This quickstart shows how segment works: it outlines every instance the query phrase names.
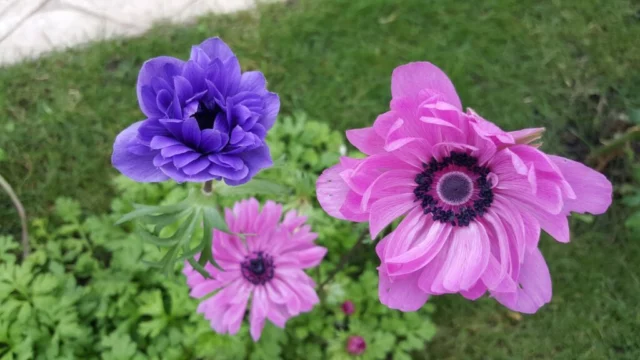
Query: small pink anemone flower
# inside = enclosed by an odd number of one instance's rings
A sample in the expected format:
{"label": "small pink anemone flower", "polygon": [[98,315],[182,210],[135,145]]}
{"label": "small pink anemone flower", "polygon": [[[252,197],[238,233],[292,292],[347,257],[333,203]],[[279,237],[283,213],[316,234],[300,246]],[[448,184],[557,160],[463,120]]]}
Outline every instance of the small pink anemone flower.
{"label": "small pink anemone flower", "polygon": [[311,309],[320,301],[315,291],[315,282],[302,270],[317,266],[326,254],[326,249],[314,244],[317,234],[312,232],[309,225],[305,224],[306,218],[293,211],[288,212],[281,223],[282,206],[268,200],[261,211],[258,201],[254,198],[236,203],[232,210],[226,209],[225,216],[229,229],[235,234],[247,234],[244,240],[237,236],[214,230],[213,237],[213,257],[223,272],[208,264],[204,266],[211,278],[205,278],[186,262],[183,272],[191,289],[190,296],[197,298],[213,295],[200,303],[197,311],[203,314],[216,332],[234,334],[238,332],[250,300],[250,333],[255,342],[259,339],[266,319],[283,328],[287,320]]}
{"label": "small pink anemone flower", "polygon": [[318,200],[326,212],[337,218],[360,222],[368,221],[373,239],[395,219],[402,218],[397,228],[379,242],[376,249],[381,262],[379,269],[379,295],[382,303],[397,310],[415,311],[425,303],[430,295],[457,293],[474,300],[488,292],[507,308],[524,313],[534,313],[551,299],[552,291],[549,270],[538,246],[540,231],[544,230],[560,242],[569,242],[568,216],[572,212],[600,214],[606,211],[612,200],[612,185],[603,175],[575,161],[543,153],[536,142],[544,130],[539,128],[505,132],[470,109],[464,112],[453,84],[439,68],[427,62],[415,62],[396,68],[393,73],[391,110],[378,117],[372,127],[347,131],[348,140],[367,156],[363,159],[341,158],[340,163],[326,170],[317,181]]}

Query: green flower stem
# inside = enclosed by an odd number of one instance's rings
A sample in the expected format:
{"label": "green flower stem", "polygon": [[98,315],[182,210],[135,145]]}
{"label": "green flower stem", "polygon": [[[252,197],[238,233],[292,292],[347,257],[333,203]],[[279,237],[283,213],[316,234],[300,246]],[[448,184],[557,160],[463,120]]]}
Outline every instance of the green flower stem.
{"label": "green flower stem", "polygon": [[210,180],[203,183],[202,192],[205,196],[208,196],[212,194],[213,192],[213,182],[214,181]]}
{"label": "green flower stem", "polygon": [[23,258],[25,258],[29,255],[30,251],[27,218],[26,213],[22,204],[20,200],[13,190],[10,184],[0,175],[0,185],[9,196],[15,207],[17,211],[21,221],[22,231],[22,242]]}

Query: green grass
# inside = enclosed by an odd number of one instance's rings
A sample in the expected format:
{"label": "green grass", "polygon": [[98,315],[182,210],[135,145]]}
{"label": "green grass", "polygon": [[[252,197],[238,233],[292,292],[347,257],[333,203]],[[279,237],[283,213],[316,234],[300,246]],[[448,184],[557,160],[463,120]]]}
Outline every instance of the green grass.
{"label": "green grass", "polygon": [[[138,69],[145,59],[163,54],[187,58],[190,46],[212,35],[220,35],[233,47],[245,69],[260,69],[266,73],[271,89],[281,94],[283,114],[302,109],[314,118],[324,120],[341,129],[365,126],[388,108],[391,70],[398,65],[415,60],[431,60],[450,75],[464,103],[506,129],[537,126],[547,126],[546,150],[579,157],[612,132],[626,110],[640,107],[640,48],[636,45],[640,34],[637,4],[624,0],[540,1],[497,0],[468,2],[443,0],[330,0],[296,2],[265,7],[256,12],[224,17],[207,17],[188,27],[159,26],[141,38],[97,43],[83,49],[68,51],[0,70],[0,172],[13,184],[31,216],[46,215],[57,196],[77,197],[88,212],[99,212],[107,208],[112,196],[110,157],[112,141],[119,130],[142,117],[135,99],[135,83]],[[544,238],[542,249],[549,262],[554,282],[554,301],[534,316],[516,317],[487,298],[473,303],[452,295],[435,299],[440,334],[423,355],[430,359],[640,359],[640,273],[640,242],[622,228],[625,212],[615,204],[610,213],[589,224],[574,222],[572,243],[563,246]],[[19,223],[7,197],[0,194],[0,233],[17,233]],[[608,170],[616,182],[626,179],[626,164],[617,160]]]}

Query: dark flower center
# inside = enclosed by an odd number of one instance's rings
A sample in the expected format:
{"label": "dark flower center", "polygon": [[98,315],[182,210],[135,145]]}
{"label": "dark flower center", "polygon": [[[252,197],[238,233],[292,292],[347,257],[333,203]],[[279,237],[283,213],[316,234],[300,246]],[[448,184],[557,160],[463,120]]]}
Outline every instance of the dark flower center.
{"label": "dark flower center", "polygon": [[443,200],[451,204],[458,205],[467,201],[472,193],[473,186],[470,178],[462,173],[458,172],[452,172],[443,176],[438,183],[437,188],[438,193]]}
{"label": "dark flower center", "polygon": [[274,277],[275,268],[272,257],[262,252],[255,252],[252,257],[248,257],[241,263],[241,272],[245,279],[255,285],[263,285]]}
{"label": "dark flower center", "polygon": [[[493,202],[492,182],[486,178],[491,171],[485,166],[479,166],[476,158],[465,153],[452,152],[449,156],[444,158],[440,161],[433,159],[427,164],[423,164],[424,170],[416,176],[415,181],[418,185],[414,190],[416,201],[420,201],[425,214],[432,214],[432,219],[445,223],[449,223],[454,226],[468,226],[473,219],[484,215]],[[434,179],[438,180],[434,188]]]}
{"label": "dark flower center", "polygon": [[214,125],[216,116],[220,113],[221,109],[217,103],[213,102],[213,104],[208,105],[201,101],[199,102],[198,107],[196,111],[191,117],[195,118],[199,126],[200,130],[208,129],[212,129]]}

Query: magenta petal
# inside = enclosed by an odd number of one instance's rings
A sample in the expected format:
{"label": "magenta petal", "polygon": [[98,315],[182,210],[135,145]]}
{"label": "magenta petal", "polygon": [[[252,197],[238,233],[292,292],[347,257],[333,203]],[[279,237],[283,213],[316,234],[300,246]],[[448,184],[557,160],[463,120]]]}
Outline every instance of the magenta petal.
{"label": "magenta petal", "polygon": [[378,135],[372,127],[367,128],[347,130],[346,135],[349,142],[362,152],[368,155],[372,155],[376,153],[384,151],[384,139]]}
{"label": "magenta petal", "polygon": [[463,296],[468,299],[474,301],[481,297],[487,291],[487,287],[480,281],[478,281],[473,287],[468,290],[464,290],[460,292],[462,296]]}
{"label": "magenta petal", "polygon": [[564,212],[572,211],[582,213],[602,214],[607,210],[612,201],[612,184],[608,181],[604,175],[578,162],[561,157],[550,155],[551,160],[556,164],[574,191],[576,196],[575,200],[569,199],[565,199]]}
{"label": "magenta petal", "polygon": [[441,95],[446,103],[450,103],[462,111],[462,106],[459,98],[452,83],[445,73],[433,64],[426,62],[415,62],[397,67],[393,72],[392,77],[392,98],[416,96],[421,90],[426,89],[430,90]]}
{"label": "magenta petal", "polygon": [[316,187],[317,198],[323,210],[333,217],[344,220],[348,220],[340,210],[344,203],[350,189],[340,176],[340,174],[344,169],[340,163],[332,167],[325,170],[324,171],[317,180]]}
{"label": "magenta petal", "polygon": [[267,315],[268,304],[266,295],[264,291],[261,287],[257,287],[253,293],[252,304],[250,314],[250,333],[254,341],[258,341],[261,335]]}
{"label": "magenta petal", "polygon": [[135,155],[127,150],[129,145],[136,142],[136,138],[138,133],[138,129],[143,122],[141,121],[132,124],[120,133],[116,138],[113,146],[112,161],[113,166],[124,175],[138,182],[157,182],[167,180],[169,177],[164,174],[159,168],[154,165],[153,160],[158,152],[150,152],[146,155]]}
{"label": "magenta petal", "polygon": [[455,228],[451,235],[449,240],[451,243],[446,260],[439,274],[435,285],[437,284],[447,291],[453,293],[470,289],[481,277],[487,266],[489,258],[490,247],[487,234],[483,226],[477,223],[472,222],[469,226]]}
{"label": "magenta petal", "polygon": [[542,255],[538,249],[534,249],[526,252],[524,264],[523,263],[518,281],[520,285],[514,297],[507,293],[493,293],[494,297],[501,303],[510,309],[519,312],[532,314],[545,304],[551,301],[552,293],[552,285],[549,270],[545,261]]}
{"label": "magenta petal", "polygon": [[417,205],[415,202],[415,196],[412,192],[406,194],[402,194],[395,197],[386,197],[375,202],[371,207],[371,212],[369,216],[371,238],[374,238],[388,225],[397,218],[403,215]]}
{"label": "magenta petal", "polygon": [[418,288],[417,283],[419,274],[412,274],[391,280],[387,274],[379,270],[379,296],[382,303],[390,308],[407,312],[416,311],[424,305],[430,296]]}
{"label": "magenta petal", "polygon": [[[387,272],[391,275],[396,276],[406,274],[420,270],[440,253],[452,230],[452,226],[439,222],[427,222],[427,225],[421,233],[408,233],[399,227],[394,231],[398,233],[389,240],[389,246],[391,250],[387,252],[385,261],[387,268]],[[390,255],[396,252],[396,243],[404,237],[415,241],[408,250],[392,257]],[[425,215],[416,218],[424,222]],[[418,208],[413,211],[422,211]],[[410,216],[409,214],[403,222]]]}

